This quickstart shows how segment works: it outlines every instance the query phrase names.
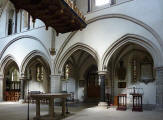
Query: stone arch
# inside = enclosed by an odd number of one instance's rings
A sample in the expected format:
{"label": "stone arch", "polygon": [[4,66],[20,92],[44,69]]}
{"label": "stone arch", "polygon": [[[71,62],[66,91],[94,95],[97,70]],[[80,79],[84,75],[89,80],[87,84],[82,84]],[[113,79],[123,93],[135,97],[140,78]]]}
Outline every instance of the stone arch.
{"label": "stone arch", "polygon": [[61,73],[61,72],[66,61],[74,52],[78,50],[82,50],[90,54],[95,60],[98,66],[99,62],[99,58],[97,53],[94,49],[87,45],[82,43],[77,43],[73,45],[65,51],[65,52],[62,56],[61,55],[59,60],[58,58],[56,62],[55,63],[55,71],[54,71],[56,74]]}
{"label": "stone arch", "polygon": [[46,66],[47,64],[50,69],[50,73],[52,69],[51,70],[50,62],[50,58],[48,58],[45,54],[38,50],[33,50],[35,51],[30,52],[24,59],[20,67],[21,74],[25,74],[25,70],[27,66],[31,59],[37,56],[40,56],[46,64]]}
{"label": "stone arch", "polygon": [[19,68],[18,63],[14,57],[15,56],[13,56],[9,54],[8,56],[7,54],[1,62],[0,65],[0,76],[2,80],[2,82],[0,84],[1,85],[0,92],[0,100],[4,100],[5,99],[5,95],[6,81],[5,77],[6,71],[5,67],[6,68],[8,68],[10,64],[11,65],[14,61],[14,65],[15,63],[19,73],[18,76],[19,78],[20,74],[20,66]]}
{"label": "stone arch", "polygon": [[1,52],[0,56],[0,60],[1,59],[3,55],[9,46],[13,44],[15,42],[20,40],[24,38],[27,38],[38,41],[43,47],[48,54],[50,56],[49,52],[45,45],[41,42],[42,41],[37,38],[32,36],[27,35],[23,35],[18,37],[17,37],[12,40],[6,44]]}
{"label": "stone arch", "polygon": [[14,57],[15,56],[13,56],[9,54],[10,55],[5,56],[1,63],[0,64],[0,69],[1,73],[3,76],[4,78],[4,70],[7,64],[13,61],[17,64],[17,65],[20,72],[20,68],[17,63],[18,63]]}
{"label": "stone arch", "polygon": [[118,18],[127,20],[132,22],[138,25],[139,25],[151,33],[158,42],[161,46],[162,45],[162,41],[160,36],[159,36],[155,30],[145,23],[135,18],[122,14],[108,14],[104,15],[98,16],[87,21],[88,24],[95,22],[99,20],[111,18]]}
{"label": "stone arch", "polygon": [[[155,30],[145,23],[139,20],[129,16],[122,14],[105,14],[107,15],[103,15],[95,17],[86,21],[88,25],[89,24],[90,24],[97,21],[105,19],[114,18],[124,19],[132,22],[138,25],[139,25],[145,29],[153,35],[156,40],[157,40],[161,47],[162,46],[163,46],[161,38],[159,35]],[[59,59],[59,55],[60,56],[64,49],[71,39],[78,31],[75,31],[73,32],[69,35],[61,46],[56,56],[56,59]]]}
{"label": "stone arch", "polygon": [[158,49],[156,45],[145,38],[144,37],[132,34],[126,34],[126,35],[122,37],[111,45],[106,51],[103,56],[102,59],[102,64],[101,68],[102,66],[101,70],[105,70],[106,69],[108,64],[111,57],[117,49],[126,44],[127,43],[134,43],[139,45],[145,48],[151,55],[154,61],[154,67],[160,66],[162,59],[162,55],[160,50],[159,47]]}

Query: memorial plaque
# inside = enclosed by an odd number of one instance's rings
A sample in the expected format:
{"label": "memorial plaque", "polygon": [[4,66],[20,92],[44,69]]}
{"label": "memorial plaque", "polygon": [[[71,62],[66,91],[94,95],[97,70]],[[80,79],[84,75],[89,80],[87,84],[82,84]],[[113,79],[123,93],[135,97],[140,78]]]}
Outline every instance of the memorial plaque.
{"label": "memorial plaque", "polygon": [[152,81],[153,81],[153,69],[152,64],[148,63],[149,64],[145,63],[147,64],[141,64],[141,74],[140,81],[146,83],[146,84]]}

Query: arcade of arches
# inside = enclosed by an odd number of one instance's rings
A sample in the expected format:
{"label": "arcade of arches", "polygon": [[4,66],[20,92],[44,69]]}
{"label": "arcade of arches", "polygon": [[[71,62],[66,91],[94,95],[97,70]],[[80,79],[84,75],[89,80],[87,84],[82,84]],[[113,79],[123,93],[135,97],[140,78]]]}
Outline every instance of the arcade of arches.
{"label": "arcade of arches", "polygon": [[[120,94],[128,94],[127,103],[132,105],[132,98],[130,94],[133,88],[137,88],[135,92],[143,94],[143,103],[148,105],[152,105],[156,104],[156,85],[156,71],[154,68],[154,60],[148,50],[138,44],[132,43],[127,43],[116,49],[112,55],[107,63],[107,66],[104,66],[104,71],[99,71],[99,62],[97,58],[90,53],[90,51],[84,50],[80,48],[71,54],[65,61],[62,70],[62,74],[60,78],[60,91],[66,91],[72,94],[74,101],[79,102],[90,102],[97,103],[100,101],[106,101],[110,104],[117,105],[117,96]],[[3,89],[3,101],[12,101],[27,100],[27,91],[39,91],[43,93],[48,93],[52,91],[50,87],[53,81],[50,79],[51,73],[51,69],[49,64],[43,56],[36,55],[33,57],[25,60],[23,67],[23,71],[19,68],[17,64],[14,60],[10,60],[6,63],[4,68]]]}
{"label": "arcade of arches", "polygon": [[4,68],[3,91],[3,100],[6,101],[12,101],[27,100],[27,93],[31,91],[39,91],[43,93],[48,93],[50,92],[50,88],[47,86],[50,86],[50,70],[49,66],[46,62],[41,56],[38,56],[36,55],[28,61],[29,62],[24,64],[26,64],[24,73],[22,75],[22,71],[20,71],[16,62],[12,60],[9,60],[9,62],[7,62]]}
{"label": "arcade of arches", "polygon": [[[78,50],[73,53],[67,60],[65,63],[63,71],[65,72],[64,76],[62,80],[62,90],[66,90],[66,88],[68,92],[74,93],[74,99],[83,102],[92,101],[90,102],[95,102],[99,101],[101,97],[112,104],[118,105],[117,104],[117,98],[118,94],[127,94],[128,96],[128,103],[132,105],[132,98],[130,95],[131,92],[133,87],[137,88],[136,92],[144,95],[143,102],[143,103],[150,104],[155,104],[156,98],[154,97],[156,92],[156,86],[154,85],[156,81],[153,58],[147,50],[139,45],[132,43],[127,43],[116,50],[110,59],[106,68],[106,71],[104,75],[104,79],[105,83],[102,83],[102,81],[98,70],[98,66],[96,60],[87,52],[82,50]],[[69,74],[69,79],[66,78],[67,74]],[[152,91],[148,91],[151,90],[152,88]],[[101,95],[104,94],[103,96]],[[152,98],[150,97],[153,96]]]}

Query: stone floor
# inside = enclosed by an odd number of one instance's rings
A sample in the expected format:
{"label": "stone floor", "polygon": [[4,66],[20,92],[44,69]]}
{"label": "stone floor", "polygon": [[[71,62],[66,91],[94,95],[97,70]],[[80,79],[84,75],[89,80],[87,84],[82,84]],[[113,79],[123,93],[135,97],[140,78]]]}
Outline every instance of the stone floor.
{"label": "stone floor", "polygon": [[[130,108],[126,111],[116,111],[116,108],[113,107],[108,109],[103,109],[96,107],[91,106],[93,105],[81,105],[75,104],[77,105],[71,105],[69,108],[70,113],[66,118],[62,118],[60,117],[61,111],[61,107],[57,106],[55,106],[55,111],[57,118],[57,119],[70,120],[162,120],[163,118],[163,111],[146,111],[146,110],[143,112],[132,112]],[[0,105],[0,120],[27,120],[27,104],[13,103],[5,102],[1,102]],[[30,120],[35,116],[35,106],[34,104],[30,104]],[[41,105],[41,115],[44,115],[48,113],[48,106],[46,105]]]}

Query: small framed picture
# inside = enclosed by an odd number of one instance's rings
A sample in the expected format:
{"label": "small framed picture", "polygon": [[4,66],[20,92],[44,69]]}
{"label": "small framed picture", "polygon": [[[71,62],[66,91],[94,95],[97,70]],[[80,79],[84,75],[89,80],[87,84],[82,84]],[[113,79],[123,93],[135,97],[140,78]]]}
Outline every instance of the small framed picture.
{"label": "small framed picture", "polygon": [[118,82],[118,88],[126,88],[126,82]]}
{"label": "small framed picture", "polygon": [[79,80],[79,87],[84,87],[85,81],[83,80]]}

